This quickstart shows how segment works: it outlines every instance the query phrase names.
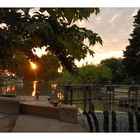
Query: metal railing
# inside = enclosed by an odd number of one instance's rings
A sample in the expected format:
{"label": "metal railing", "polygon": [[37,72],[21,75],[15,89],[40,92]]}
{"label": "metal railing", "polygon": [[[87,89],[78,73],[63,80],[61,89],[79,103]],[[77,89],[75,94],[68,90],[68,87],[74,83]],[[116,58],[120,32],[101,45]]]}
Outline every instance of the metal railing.
{"label": "metal railing", "polygon": [[[88,109],[90,112],[91,108],[91,104],[94,104],[94,101],[102,101],[102,110],[105,111],[117,111],[117,108],[115,107],[119,107],[121,106],[126,108],[127,106],[127,111],[129,110],[133,110],[138,111],[140,107],[140,96],[139,92],[140,88],[140,85],[130,84],[132,85],[114,85],[110,84],[106,85],[101,85],[85,84],[65,84],[63,85],[58,85],[60,86],[58,87],[62,89],[64,94],[64,98],[63,102],[66,104],[75,104],[79,102],[81,105],[82,103],[82,110],[85,111]],[[96,105],[95,108],[96,110]]]}

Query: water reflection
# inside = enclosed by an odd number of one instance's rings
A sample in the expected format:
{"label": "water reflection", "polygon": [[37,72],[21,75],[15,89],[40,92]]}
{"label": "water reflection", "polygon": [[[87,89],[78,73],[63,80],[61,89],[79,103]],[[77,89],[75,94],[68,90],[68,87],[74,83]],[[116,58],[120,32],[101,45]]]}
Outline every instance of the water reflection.
{"label": "water reflection", "polygon": [[61,93],[57,93],[57,97],[59,100],[63,100],[64,98],[63,94]]}
{"label": "water reflection", "polygon": [[5,94],[14,93],[15,94],[16,93],[16,89],[15,85],[5,85],[7,86],[2,86],[1,89],[1,94]]}
{"label": "water reflection", "polygon": [[4,85],[0,85],[0,94],[16,94],[18,96],[35,96],[36,92],[39,91],[40,95],[43,95],[50,96],[51,92],[51,89],[47,82],[37,81],[30,81],[25,80],[22,84],[18,82],[17,84],[17,82],[13,83],[7,83]]}
{"label": "water reflection", "polygon": [[35,96],[36,95],[37,87],[37,81],[33,81],[33,87],[32,96]]}
{"label": "water reflection", "polygon": [[16,90],[15,85],[10,85],[6,87],[6,93],[9,93],[17,91]]}

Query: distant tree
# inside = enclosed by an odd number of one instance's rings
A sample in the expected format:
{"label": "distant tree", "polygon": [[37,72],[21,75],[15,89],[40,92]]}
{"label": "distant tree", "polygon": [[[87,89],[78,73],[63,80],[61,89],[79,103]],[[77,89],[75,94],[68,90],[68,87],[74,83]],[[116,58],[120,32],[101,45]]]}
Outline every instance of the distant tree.
{"label": "distant tree", "polygon": [[111,69],[112,75],[112,83],[117,83],[118,84],[122,83],[125,79],[126,78],[126,74],[123,63],[122,64],[123,59],[121,58],[107,58],[109,59],[102,60],[101,63],[102,64],[106,66]]}
{"label": "distant tree", "polygon": [[80,82],[77,76],[72,74],[67,71],[66,71],[62,73],[61,73],[59,77],[54,81],[52,82],[55,82],[59,84],[65,84],[69,83],[76,84],[80,83]]}
{"label": "distant tree", "polygon": [[[41,8],[37,10],[33,10],[32,13],[30,12],[31,8],[1,8],[0,11],[0,62],[4,68],[11,58],[12,60],[16,50],[22,51],[26,55],[29,60],[35,61],[39,60],[37,56],[33,54],[32,49],[36,47],[40,47],[46,46],[46,50],[54,54],[60,61],[62,66],[66,68],[70,72],[75,72],[76,68],[77,68],[74,62],[75,59],[79,60],[85,57],[88,52],[93,56],[93,51],[89,49],[89,46],[94,45],[98,43],[102,44],[102,41],[99,35],[90,30],[83,28],[78,27],[75,23],[75,21],[87,19],[92,13],[99,14],[99,8]],[[89,42],[88,46],[83,43],[83,42],[86,38]]]}
{"label": "distant tree", "polygon": [[126,68],[127,74],[128,72],[128,77],[132,80],[137,80],[135,81],[140,82],[140,9],[135,17],[134,15],[134,26],[133,24],[134,28],[133,33],[129,35],[133,38],[129,39],[129,43],[130,43],[126,48],[126,50],[124,52],[124,61],[123,61]]}
{"label": "distant tree", "polygon": [[108,82],[108,81],[112,79],[111,70],[107,67],[103,65],[97,65],[99,66],[91,65],[85,65],[87,66],[80,67],[78,70],[78,71],[77,75],[71,75],[70,73],[66,72],[63,73],[61,77],[57,79],[58,83],[66,83],[70,81],[73,83],[76,83],[81,84],[79,83],[83,84],[82,83],[86,84],[84,83],[100,84],[104,84]]}
{"label": "distant tree", "polygon": [[81,83],[85,83],[87,82],[95,84],[102,84],[106,83],[110,80],[112,79],[111,70],[107,67],[104,65],[96,65],[98,66],[92,65],[87,65],[85,66],[84,66],[80,68],[79,68],[78,72],[80,77],[79,76],[79,81],[81,81]]}

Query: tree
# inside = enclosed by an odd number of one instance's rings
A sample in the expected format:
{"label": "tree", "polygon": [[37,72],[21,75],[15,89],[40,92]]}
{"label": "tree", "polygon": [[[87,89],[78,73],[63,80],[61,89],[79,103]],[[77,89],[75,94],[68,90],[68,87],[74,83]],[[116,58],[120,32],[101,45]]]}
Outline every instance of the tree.
{"label": "tree", "polygon": [[[37,11],[33,11],[30,15],[30,8],[14,8],[16,9],[10,8],[0,8],[0,26],[1,24],[0,33],[0,60],[3,66],[9,60],[13,58],[15,50],[22,51],[27,57],[33,61],[38,61],[38,57],[32,53],[32,49],[36,47],[40,47],[47,46],[46,51],[48,51],[55,55],[60,61],[62,66],[66,68],[70,72],[75,72],[76,68],[75,62],[74,64],[75,59],[79,60],[85,57],[88,52],[93,56],[93,52],[88,47],[96,44],[94,43],[98,43],[102,44],[102,41],[100,37],[97,33],[93,33],[93,31],[78,27],[74,22],[78,20],[88,19],[89,16],[94,13],[96,14],[100,13],[98,8],[59,8],[41,8]],[[82,42],[87,38],[89,42],[89,46],[86,45]]]}
{"label": "tree", "polygon": [[80,85],[80,81],[77,76],[72,74],[67,71],[64,72],[60,74],[60,76],[55,80],[51,82],[61,84],[66,84],[70,83],[77,84],[79,83]]}
{"label": "tree", "polygon": [[108,81],[112,79],[111,70],[109,68],[104,65],[96,65],[98,66],[92,65],[88,65],[84,66],[78,69],[80,70],[78,70],[79,76],[79,81],[81,81],[81,83],[86,83],[88,82],[94,84],[104,84],[108,82]]}
{"label": "tree", "polygon": [[128,74],[128,76],[129,78],[140,82],[139,78],[140,80],[140,9],[135,17],[134,15],[134,26],[133,24],[134,28],[133,33],[129,35],[133,38],[129,39],[129,45],[127,46],[125,51],[124,52],[124,61],[123,61],[126,68],[126,70]]}
{"label": "tree", "polygon": [[14,57],[13,55],[13,60],[12,58],[11,62],[8,67],[9,70],[17,75],[17,76],[22,77],[28,77],[27,74],[28,76],[30,62],[29,62],[27,57],[23,52],[17,51],[16,50]]}
{"label": "tree", "polygon": [[50,53],[46,54],[48,55],[44,55],[41,57],[40,64],[39,63],[40,67],[38,72],[38,76],[39,75],[41,79],[43,79],[47,81],[56,79],[59,76],[58,69],[60,66],[59,60],[54,55]]}
{"label": "tree", "polygon": [[108,82],[108,81],[112,79],[112,77],[111,70],[107,67],[104,65],[97,65],[99,66],[91,65],[85,65],[87,66],[80,67],[78,70],[77,75],[71,75],[70,73],[66,72],[63,73],[61,77],[57,79],[57,82],[60,83],[66,83],[70,81],[73,83],[78,83],[79,85],[79,83],[83,84],[87,83],[98,84],[104,84]]}
{"label": "tree", "polygon": [[14,55],[11,60],[7,62],[8,61],[5,61],[6,63],[5,69],[8,69],[9,72],[15,73],[17,77],[22,77],[27,80],[27,79],[30,80],[34,79],[34,73],[32,69],[31,70],[31,65],[29,61],[27,56],[22,52],[20,51],[16,51],[14,54]]}
{"label": "tree", "polygon": [[123,63],[122,64],[123,59],[119,58],[107,58],[109,59],[102,60],[101,63],[102,64],[106,66],[111,69],[112,75],[112,83],[116,83],[119,84],[123,82],[126,77],[126,74],[125,69]]}

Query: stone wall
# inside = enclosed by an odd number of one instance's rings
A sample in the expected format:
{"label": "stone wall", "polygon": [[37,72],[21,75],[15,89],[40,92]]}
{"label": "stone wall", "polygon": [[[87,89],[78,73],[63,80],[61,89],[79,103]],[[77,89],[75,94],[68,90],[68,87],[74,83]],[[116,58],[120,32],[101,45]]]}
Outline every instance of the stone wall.
{"label": "stone wall", "polygon": [[4,114],[14,115],[19,114],[20,102],[17,98],[5,97],[0,97],[0,113],[6,113]]}
{"label": "stone wall", "polygon": [[77,108],[71,105],[61,105],[59,111],[59,117],[60,121],[68,122],[73,123],[77,123],[77,115],[78,111]]}
{"label": "stone wall", "polygon": [[21,103],[20,108],[20,112],[21,114],[34,115],[32,116],[46,117],[54,119],[57,119],[61,121],[73,123],[77,123],[77,112],[78,112],[77,108],[71,105],[62,105],[57,107],[49,106],[33,105],[29,104]]}
{"label": "stone wall", "polygon": [[20,112],[21,114],[34,115],[32,116],[46,117],[56,119],[60,118],[59,117],[59,108],[54,108],[47,106],[43,106],[37,105],[39,106],[35,105],[25,104],[21,104],[20,107]]}

